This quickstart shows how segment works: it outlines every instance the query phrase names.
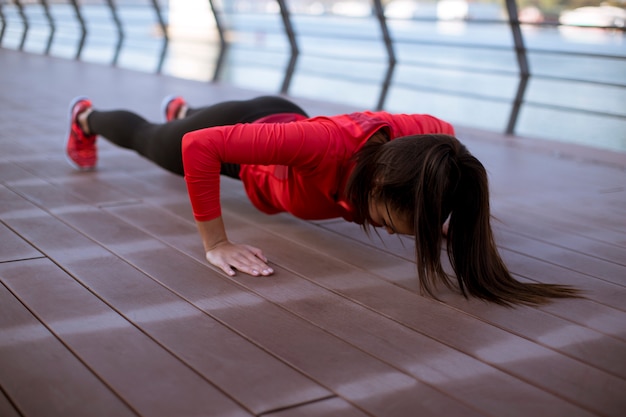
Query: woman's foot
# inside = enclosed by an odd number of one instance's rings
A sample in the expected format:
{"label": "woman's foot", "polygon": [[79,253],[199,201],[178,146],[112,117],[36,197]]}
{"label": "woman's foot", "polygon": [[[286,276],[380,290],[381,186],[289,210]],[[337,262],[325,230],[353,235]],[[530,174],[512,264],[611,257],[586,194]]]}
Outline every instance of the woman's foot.
{"label": "woman's foot", "polygon": [[68,157],[68,161],[76,168],[80,170],[93,170],[97,162],[97,152],[96,141],[97,135],[93,134],[87,133],[86,115],[91,112],[92,104],[88,98],[84,97],[77,97],[70,103],[70,129],[66,146],[66,152]]}
{"label": "woman's foot", "polygon": [[187,110],[187,104],[183,97],[171,95],[164,98],[161,104],[162,113],[163,113],[165,121],[168,122],[173,121],[171,120],[181,119],[185,117]]}

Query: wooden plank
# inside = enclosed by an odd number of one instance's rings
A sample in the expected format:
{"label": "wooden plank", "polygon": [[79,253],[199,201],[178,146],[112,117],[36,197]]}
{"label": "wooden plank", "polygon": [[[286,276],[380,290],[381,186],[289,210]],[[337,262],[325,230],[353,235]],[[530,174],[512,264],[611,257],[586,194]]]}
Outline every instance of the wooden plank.
{"label": "wooden plank", "polygon": [[[544,212],[557,214],[570,223],[582,222],[600,230],[614,231],[622,235],[626,234],[626,225],[624,221],[624,209],[618,206],[619,202],[605,198],[599,193],[590,193],[578,195],[574,192],[554,195],[552,189],[544,189],[527,194],[499,195],[495,194],[494,200],[500,199],[505,201],[509,204],[525,207],[532,212],[536,210],[540,213]],[[511,192],[516,192],[515,188],[511,188]]]}
{"label": "wooden plank", "polygon": [[[7,149],[5,152],[0,153],[0,173],[0,183],[4,184],[4,183],[22,178],[28,172],[23,170],[20,166],[13,162],[11,159],[15,157],[15,153]],[[14,142],[6,140],[1,141],[2,145],[11,144]],[[0,152],[3,150],[0,148]]]}
{"label": "wooden plank", "polygon": [[339,398],[326,399],[328,400],[319,401],[287,409],[264,415],[264,417],[326,417],[330,416],[337,417],[366,417],[366,414],[344,400]]}
{"label": "wooden plank", "polygon": [[[97,182],[135,196],[141,196],[142,201],[149,201],[164,198],[186,202],[188,201],[188,195],[186,189],[186,185],[183,178],[154,167],[148,169],[138,170],[131,173],[125,172],[110,172],[98,173]],[[85,195],[79,195],[83,200],[88,201]]]}
{"label": "wooden plank", "polygon": [[[552,209],[544,210],[536,207],[525,205],[522,203],[511,204],[516,206],[520,217],[527,218],[527,223],[540,219],[542,223],[550,225],[547,230],[559,229],[567,231],[579,236],[583,236],[588,239],[616,246],[618,250],[623,251],[626,247],[626,233],[585,220],[580,216],[571,214],[567,215],[557,210]],[[501,212],[512,213],[508,203],[496,205],[496,213]],[[497,216],[505,219],[504,224],[508,223],[510,217],[504,217],[502,214]]]}
{"label": "wooden plank", "polygon": [[[458,308],[464,312],[511,333],[532,341],[538,344],[557,351],[569,357],[580,361],[620,378],[626,377],[626,363],[622,359],[626,351],[626,341],[569,321],[564,320],[557,315],[548,313],[537,309],[523,306],[501,312],[496,311],[490,306],[476,300],[467,301],[445,294],[439,299],[448,304]],[[557,302],[560,308],[552,307],[556,310],[570,308],[579,308],[580,303],[576,301]],[[622,320],[625,316],[619,312],[615,312],[611,319],[617,321]]]}
{"label": "wooden plank", "polygon": [[[252,344],[247,340],[182,300],[134,268],[89,242],[82,236],[50,218],[14,223],[23,233],[47,250],[50,257],[60,264],[127,318],[162,345],[167,348],[201,375],[213,382],[255,414],[329,397],[331,393]],[[87,207],[83,212],[75,206],[71,206],[74,211],[66,208],[58,209],[67,220],[76,224],[89,223],[125,249],[134,252],[158,253],[164,246],[140,237],[129,228],[99,218],[97,214],[91,215]],[[109,276],[123,276],[123,282],[110,280]],[[55,203],[59,204],[59,193],[49,198]],[[44,195],[35,191],[38,201],[42,204]],[[57,248],[54,244],[60,240],[64,242],[64,246]],[[178,273],[174,273],[178,280],[184,278]],[[22,191],[31,187],[22,186]]]}
{"label": "wooden plank", "polygon": [[[110,416],[134,416],[134,412],[108,387],[95,375],[43,325],[29,312],[23,304],[10,293],[4,285],[0,285],[0,367],[0,385],[13,404],[8,404],[8,400],[0,395],[5,400],[0,402],[0,415],[9,417],[14,406],[13,414],[31,417]],[[4,284],[8,276],[15,274],[22,275],[25,271],[19,267],[42,261],[41,260],[0,264],[0,279]]]}
{"label": "wooden plank", "polygon": [[545,262],[550,263],[618,285],[626,288],[626,266],[604,260],[578,252],[573,251],[553,244],[547,243],[502,229],[500,229],[496,237],[497,241],[500,242],[500,247],[510,249],[541,260]]}
{"label": "wooden plank", "polygon": [[[44,256],[27,242],[23,240],[20,236],[16,234],[10,229],[0,222],[0,263],[3,262],[28,259]],[[3,201],[0,201],[0,205],[2,205]]]}
{"label": "wooden plank", "polygon": [[[616,166],[607,160],[621,153],[610,152],[606,161],[588,162],[579,156],[575,158],[561,158],[550,150],[546,152],[523,149],[526,138],[507,137],[496,133],[482,132],[481,135],[473,137],[468,144],[470,151],[480,159],[487,169],[492,187],[497,191],[508,190],[513,195],[519,195],[516,190],[533,193],[549,190],[545,197],[549,197],[553,195],[566,196],[601,194],[610,199],[624,197],[622,176],[626,161],[622,153],[621,166]],[[548,148],[558,144],[548,141],[543,141]],[[493,135],[493,140],[483,140],[484,135]],[[505,143],[518,142],[512,147]]]}
{"label": "wooden plank", "polygon": [[580,289],[585,296],[599,304],[603,304],[611,308],[622,312],[626,311],[624,287],[617,285],[582,274],[576,271],[546,262],[508,250],[501,250],[501,254],[506,264],[516,275],[527,278],[532,281],[554,283],[574,286]]}
{"label": "wooden plank", "polygon": [[0,415],[4,417],[20,417],[17,410],[14,407],[3,392],[0,389]]}
{"label": "wooden plank", "polygon": [[512,204],[517,205],[530,213],[529,223],[534,220],[532,213],[536,211],[539,216],[547,216],[548,218],[557,217],[553,222],[557,224],[563,224],[572,230],[577,231],[585,236],[594,237],[599,240],[625,247],[626,247],[626,226],[624,225],[623,214],[609,213],[602,204],[596,204],[592,206],[585,204],[579,204],[575,201],[560,203],[562,204],[553,203],[549,205],[531,198],[529,201],[507,201],[507,204]]}
{"label": "wooden plank", "polygon": [[549,154],[517,149],[508,149],[504,146],[498,146],[497,142],[486,144],[479,140],[472,143],[471,149],[476,149],[476,154],[485,165],[490,176],[491,198],[495,203],[502,202],[527,208],[528,212],[551,213],[564,218],[573,224],[593,225],[594,229],[618,231],[623,234],[626,230],[624,203],[626,196],[623,177],[623,163],[621,168],[603,164],[588,163],[579,159],[571,160],[557,158]]}
{"label": "wooden plank", "polygon": [[506,204],[506,202],[500,202],[494,207],[495,217],[499,219],[498,224],[499,226],[545,242],[564,246],[570,249],[623,265],[626,261],[624,250],[626,246],[626,234],[607,229],[600,229],[590,224],[570,219],[570,221],[557,213],[551,212],[545,212],[535,207],[531,210],[518,205]]}
{"label": "wooden plank", "polygon": [[[32,174],[25,176],[21,179],[7,182],[10,187],[19,186],[40,185],[47,184],[49,189],[41,188],[41,196],[33,194],[31,196],[32,204],[41,205],[42,203],[39,199],[46,202],[51,205],[62,205],[68,196],[82,195],[95,205],[107,203],[125,204],[131,202],[136,202],[137,198],[133,195],[108,186],[105,184],[97,182],[97,172],[85,172],[78,176],[76,172],[70,171],[68,176],[60,177],[53,177],[50,170],[44,170],[42,166],[47,164],[37,164],[37,171],[42,178]],[[49,183],[61,183],[63,187],[51,188]],[[50,190],[55,190],[54,194]]]}

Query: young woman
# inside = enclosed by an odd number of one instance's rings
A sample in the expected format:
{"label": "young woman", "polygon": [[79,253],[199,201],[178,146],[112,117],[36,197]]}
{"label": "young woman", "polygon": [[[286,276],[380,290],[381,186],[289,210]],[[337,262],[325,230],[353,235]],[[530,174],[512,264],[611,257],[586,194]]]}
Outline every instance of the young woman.
{"label": "young woman", "polygon": [[208,107],[192,109],[179,96],[164,100],[165,124],[154,124],[129,111],[95,111],[87,98],[76,98],[70,108],[71,125],[67,148],[69,160],[79,169],[93,169],[96,164],[96,136],[100,135],[120,146],[134,150],[167,170],[185,177],[194,215],[208,261],[232,277],[236,270],[255,276],[269,276],[274,272],[260,249],[228,241],[221,215],[219,174],[240,179],[252,203],[261,211],[270,214],[288,212],[302,219],[324,219],[341,217],[361,225],[366,232],[371,227],[384,227],[388,232],[415,236],[417,273],[422,290],[432,296],[438,281],[451,288],[454,282],[445,274],[440,261],[441,244],[447,239],[447,249],[460,293],[500,304],[541,304],[551,298],[578,297],[578,291],[566,286],[519,282],[512,277],[498,253],[491,230],[487,175],[483,166],[454,136],[451,124],[428,115],[364,111],[336,116],[311,118],[297,105],[281,97],[261,97],[250,100],[222,102]]}

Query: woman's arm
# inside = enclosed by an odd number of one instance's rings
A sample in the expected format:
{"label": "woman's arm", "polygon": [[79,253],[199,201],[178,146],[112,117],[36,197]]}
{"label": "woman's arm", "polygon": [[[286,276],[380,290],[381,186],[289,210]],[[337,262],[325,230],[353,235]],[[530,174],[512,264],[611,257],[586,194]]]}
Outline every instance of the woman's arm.
{"label": "woman's arm", "polygon": [[268,260],[262,253],[260,249],[248,245],[236,244],[231,243],[227,237],[223,221],[221,216],[208,221],[196,221],[197,226],[204,246],[207,261],[232,277],[235,273],[234,268],[250,275],[257,276],[261,275],[265,276],[270,275],[275,271],[267,265]]}
{"label": "woman's arm", "polygon": [[444,134],[453,135],[455,134],[453,126],[447,122],[443,120],[427,114],[393,114],[385,112],[376,112],[375,115],[380,118],[387,121],[391,127],[392,137],[398,137],[421,134]]}
{"label": "woman's arm", "polygon": [[260,249],[246,245],[233,243],[228,240],[221,215],[220,194],[220,168],[222,162],[245,164],[274,164],[306,166],[308,164],[317,164],[316,160],[323,156],[318,150],[328,147],[321,142],[330,141],[330,132],[318,126],[291,123],[287,124],[268,125],[258,124],[228,126],[205,129],[186,134],[183,140],[182,148],[186,182],[197,226],[203,242],[207,261],[231,276],[235,273],[233,268],[254,276],[269,275],[274,272],[267,264],[267,260]]}
{"label": "woman's arm", "polygon": [[182,154],[186,181],[195,219],[202,221],[210,220],[221,215],[220,194],[220,169],[222,163],[262,165],[283,165],[303,168],[317,166],[326,154],[326,150],[331,142],[333,132],[318,123],[293,122],[285,124],[243,124],[210,128],[187,133],[182,140]]}

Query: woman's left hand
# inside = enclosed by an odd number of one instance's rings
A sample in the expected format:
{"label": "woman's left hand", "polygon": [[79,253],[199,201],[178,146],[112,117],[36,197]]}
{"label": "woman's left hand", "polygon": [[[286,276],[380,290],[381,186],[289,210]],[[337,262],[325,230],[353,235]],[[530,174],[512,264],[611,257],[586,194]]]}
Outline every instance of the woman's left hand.
{"label": "woman's left hand", "polygon": [[235,275],[235,269],[253,276],[266,276],[274,273],[273,269],[267,265],[268,261],[260,249],[244,244],[235,244],[229,241],[227,237],[222,217],[221,216],[208,221],[196,221],[197,226],[202,239],[205,250],[205,256],[208,262],[220,269],[230,276]]}
{"label": "woman's left hand", "polygon": [[206,252],[206,258],[208,262],[220,269],[230,276],[235,275],[235,269],[253,276],[267,276],[273,274],[273,269],[267,265],[268,260],[258,248],[243,244],[235,244],[228,241],[220,243]]}

